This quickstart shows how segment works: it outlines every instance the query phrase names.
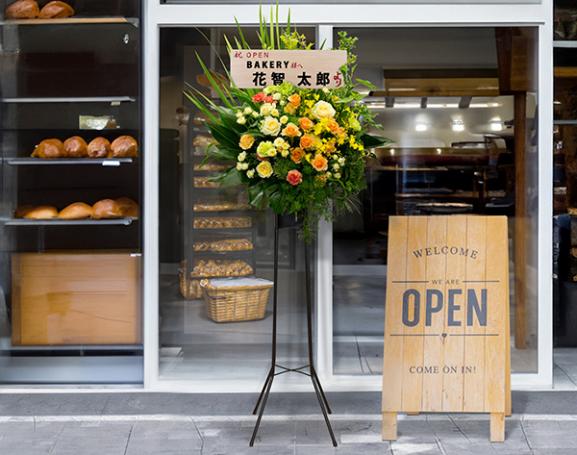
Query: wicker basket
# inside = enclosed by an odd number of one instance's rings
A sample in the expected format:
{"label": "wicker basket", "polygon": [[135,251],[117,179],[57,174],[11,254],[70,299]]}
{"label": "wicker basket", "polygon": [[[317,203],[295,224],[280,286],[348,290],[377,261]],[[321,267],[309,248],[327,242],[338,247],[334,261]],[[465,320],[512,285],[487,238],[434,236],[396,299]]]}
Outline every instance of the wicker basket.
{"label": "wicker basket", "polygon": [[200,285],[203,290],[203,296],[207,309],[208,317],[216,322],[231,322],[250,321],[264,319],[270,291],[273,285],[271,281],[255,278],[238,278],[236,279],[225,279],[203,280]]}

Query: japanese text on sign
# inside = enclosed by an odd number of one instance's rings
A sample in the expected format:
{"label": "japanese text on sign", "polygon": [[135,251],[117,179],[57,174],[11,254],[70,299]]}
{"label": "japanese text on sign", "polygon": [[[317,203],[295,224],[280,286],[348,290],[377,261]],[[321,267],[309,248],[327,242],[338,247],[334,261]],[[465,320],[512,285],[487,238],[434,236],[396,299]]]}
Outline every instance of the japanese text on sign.
{"label": "japanese text on sign", "polygon": [[338,50],[323,51],[307,50],[234,50],[230,53],[231,67],[231,76],[235,85],[240,88],[261,88],[271,85],[279,85],[286,81],[300,88],[337,88],[343,85],[343,78],[340,68],[346,64],[347,55],[346,51]]}

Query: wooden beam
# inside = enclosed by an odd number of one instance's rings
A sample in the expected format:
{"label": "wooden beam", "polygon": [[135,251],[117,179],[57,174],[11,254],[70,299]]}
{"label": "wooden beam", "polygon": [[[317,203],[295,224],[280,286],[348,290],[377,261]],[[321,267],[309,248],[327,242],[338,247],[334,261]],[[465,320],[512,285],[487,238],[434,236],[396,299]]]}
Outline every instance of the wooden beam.
{"label": "wooden beam", "polygon": [[514,95],[515,173],[515,212],[514,235],[514,260],[515,282],[515,348],[524,350],[527,346],[527,313],[526,309],[527,263],[527,212],[526,183],[526,139],[527,135],[526,126],[526,105],[527,95],[522,91]]}
{"label": "wooden beam", "polygon": [[460,78],[440,77],[438,78],[385,78],[384,83],[384,90],[378,90],[373,92],[373,96],[382,97],[392,96],[417,97],[444,96],[486,96],[490,97],[499,95],[499,80],[495,77]]}

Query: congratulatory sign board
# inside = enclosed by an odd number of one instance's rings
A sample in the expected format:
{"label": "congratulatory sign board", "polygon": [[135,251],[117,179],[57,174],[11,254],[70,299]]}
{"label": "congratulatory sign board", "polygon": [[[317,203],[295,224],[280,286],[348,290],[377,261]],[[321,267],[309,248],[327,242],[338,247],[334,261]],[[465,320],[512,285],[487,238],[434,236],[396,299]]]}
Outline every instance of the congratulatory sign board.
{"label": "congratulatory sign board", "polygon": [[509,377],[508,238],[506,217],[458,216],[390,217],[389,233],[383,381],[383,439],[396,439],[396,412],[479,412],[491,414],[491,440],[499,441],[504,439],[504,415],[508,413],[510,388]]}
{"label": "congratulatory sign board", "polygon": [[231,77],[235,85],[239,88],[263,88],[269,85],[278,85],[286,81],[300,88],[316,89],[321,88],[337,88],[343,85],[343,77],[339,69],[347,62],[347,53],[343,50],[234,50],[230,52],[230,71]]}

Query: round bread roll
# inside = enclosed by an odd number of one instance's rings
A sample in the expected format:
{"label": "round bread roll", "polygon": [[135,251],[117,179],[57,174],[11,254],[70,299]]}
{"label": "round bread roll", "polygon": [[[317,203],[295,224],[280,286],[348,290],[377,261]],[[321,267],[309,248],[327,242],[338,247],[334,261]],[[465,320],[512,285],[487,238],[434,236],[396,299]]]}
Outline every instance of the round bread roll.
{"label": "round bread roll", "polygon": [[124,135],[120,136],[113,141],[111,145],[111,157],[117,158],[132,157],[136,157],[138,153],[138,144],[136,140],[132,136]]}
{"label": "round bread roll", "polygon": [[40,12],[39,7],[37,1],[33,0],[18,0],[7,7],[5,11],[5,19],[32,19],[38,17]]}
{"label": "round bread roll", "polygon": [[122,197],[115,200],[120,208],[123,217],[128,217],[137,218],[139,215],[139,205],[133,200],[127,197]]}
{"label": "round bread roll", "polygon": [[74,220],[90,218],[92,215],[93,211],[91,206],[85,203],[81,202],[76,202],[69,205],[60,211],[57,218],[68,220]]}
{"label": "round bread roll", "polygon": [[15,218],[24,218],[27,213],[34,209],[34,206],[30,205],[22,205],[24,206],[19,206],[16,210],[14,214]]}
{"label": "round bread roll", "polygon": [[36,147],[33,153],[32,152],[32,157],[43,158],[58,158],[65,157],[64,146],[61,140],[53,138],[42,140]]}
{"label": "round bread roll", "polygon": [[64,2],[60,1],[50,1],[41,9],[39,14],[39,18],[43,19],[62,18],[72,17],[75,13],[74,9],[68,4]]}
{"label": "round bread roll", "polygon": [[106,138],[102,137],[97,137],[90,142],[87,147],[87,153],[90,158],[105,158],[109,156],[110,150],[110,142]]}
{"label": "round bread roll", "polygon": [[93,211],[92,216],[93,219],[122,218],[123,214],[118,203],[111,199],[104,199],[95,203],[92,208]]}
{"label": "round bread roll", "polygon": [[77,157],[79,158],[88,156],[87,149],[87,144],[85,140],[81,137],[77,136],[73,136],[65,140],[63,144],[65,154],[69,157]]}
{"label": "round bread roll", "polygon": [[58,217],[58,211],[55,207],[51,206],[37,206],[26,213],[22,218],[29,219],[50,219]]}

